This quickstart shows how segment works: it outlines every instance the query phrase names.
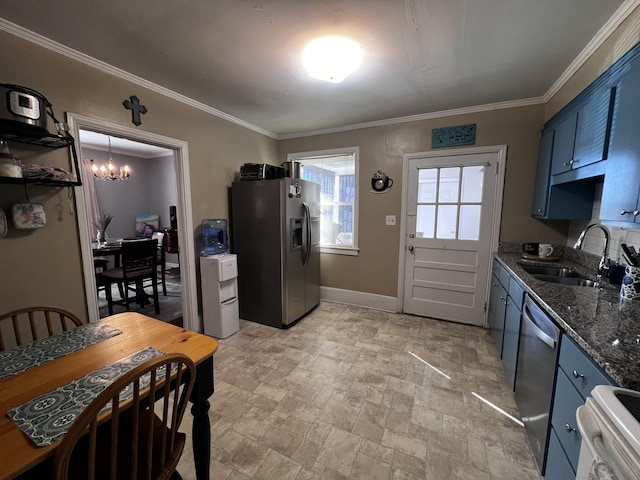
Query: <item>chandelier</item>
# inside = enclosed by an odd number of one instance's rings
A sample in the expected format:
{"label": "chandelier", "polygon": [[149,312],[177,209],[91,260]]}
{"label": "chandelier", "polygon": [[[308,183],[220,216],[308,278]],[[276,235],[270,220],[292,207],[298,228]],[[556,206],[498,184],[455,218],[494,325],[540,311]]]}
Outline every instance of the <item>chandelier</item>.
{"label": "chandelier", "polygon": [[92,172],[94,177],[104,181],[109,180],[127,180],[130,175],[128,165],[120,166],[119,170],[112,161],[111,140],[109,135],[108,140],[108,155],[109,153],[108,161],[106,165],[103,164],[99,166],[95,163],[93,159],[90,159]]}

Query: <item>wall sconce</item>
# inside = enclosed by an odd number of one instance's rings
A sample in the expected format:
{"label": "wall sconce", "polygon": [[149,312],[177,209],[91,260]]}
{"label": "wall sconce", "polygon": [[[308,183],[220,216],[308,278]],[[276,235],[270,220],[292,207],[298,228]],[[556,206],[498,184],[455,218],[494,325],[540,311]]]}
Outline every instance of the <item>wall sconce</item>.
{"label": "wall sconce", "polygon": [[372,188],[370,191],[373,193],[386,193],[393,185],[393,180],[387,176],[384,172],[379,170],[371,177],[371,184]]}

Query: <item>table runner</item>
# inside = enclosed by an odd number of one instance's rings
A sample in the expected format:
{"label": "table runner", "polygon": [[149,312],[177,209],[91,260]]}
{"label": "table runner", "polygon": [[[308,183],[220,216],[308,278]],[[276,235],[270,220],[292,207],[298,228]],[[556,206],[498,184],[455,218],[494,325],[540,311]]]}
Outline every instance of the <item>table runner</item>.
{"label": "table runner", "polygon": [[[164,353],[152,347],[147,347],[115,363],[105,366],[48,393],[33,399],[7,412],[10,419],[38,446],[47,446],[62,438],[67,432],[80,413],[105,389],[114,381],[137,366],[153,358],[163,355]],[[121,392],[120,399],[123,401],[133,396],[133,388],[132,384]],[[140,390],[144,389],[150,385],[150,374],[141,377]],[[164,369],[158,369],[157,378],[164,378]],[[102,411],[106,411],[111,408],[109,403]]]}
{"label": "table runner", "polygon": [[94,323],[88,324],[17,347],[13,349],[0,352],[0,380],[56,359],[107,339],[121,334],[121,331],[106,324]]}

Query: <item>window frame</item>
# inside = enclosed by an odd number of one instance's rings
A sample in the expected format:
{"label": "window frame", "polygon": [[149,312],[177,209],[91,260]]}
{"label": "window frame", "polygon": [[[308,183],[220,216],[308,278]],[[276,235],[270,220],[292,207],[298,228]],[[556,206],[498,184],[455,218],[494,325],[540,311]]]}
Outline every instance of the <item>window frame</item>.
{"label": "window frame", "polygon": [[287,161],[295,161],[299,162],[303,165],[313,163],[312,158],[329,157],[344,155],[353,155],[354,161],[354,189],[352,246],[341,247],[334,245],[329,246],[320,244],[320,252],[323,253],[345,255],[358,255],[359,251],[358,244],[359,179],[359,146],[349,147],[292,153],[287,154]]}

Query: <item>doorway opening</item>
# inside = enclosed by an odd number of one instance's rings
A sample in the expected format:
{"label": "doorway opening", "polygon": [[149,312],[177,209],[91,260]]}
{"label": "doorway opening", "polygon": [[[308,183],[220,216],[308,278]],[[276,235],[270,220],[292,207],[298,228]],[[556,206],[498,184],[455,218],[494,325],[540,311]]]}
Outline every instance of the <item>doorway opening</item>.
{"label": "doorway opening", "polygon": [[[156,276],[155,283],[159,292],[157,314],[154,302],[149,300],[154,281],[150,280],[144,281],[139,299],[130,302],[129,309],[182,327],[182,304],[178,249],[171,237],[177,236],[177,189],[174,165],[175,160],[173,150],[80,128],[79,135],[81,165],[88,224],[96,234],[96,238],[91,235],[100,318],[125,311],[124,294],[130,297],[136,292],[125,290],[122,284],[107,280],[109,273],[120,273],[123,241],[135,239],[156,239],[158,246]],[[92,168],[96,170],[97,181],[93,176]],[[102,225],[106,219],[108,226],[105,230]],[[112,167],[110,175],[105,165]],[[118,174],[126,171],[127,175]]]}
{"label": "doorway opening", "polygon": [[[144,218],[146,233],[153,234],[148,228],[159,230],[173,227],[171,252],[166,252],[167,272],[165,279],[167,294],[165,299],[163,285],[159,285],[160,317],[156,316],[152,302],[150,307],[140,306],[143,314],[169,321],[176,315],[173,311],[180,309],[184,328],[200,332],[200,323],[197,311],[197,290],[195,276],[195,257],[194,246],[190,240],[193,229],[187,144],[182,141],[68,113],[67,118],[83,163],[83,185],[76,188],[76,201],[89,321],[97,321],[108,313],[104,290],[96,280],[95,256],[104,257],[105,250],[96,253],[96,227],[89,212],[95,207],[87,190],[95,185],[99,208],[98,213],[109,213],[112,217],[107,241],[99,246],[115,246],[121,238],[136,238],[137,219]],[[95,181],[83,161],[93,159],[99,164],[106,163],[110,155],[104,141],[108,136],[111,140],[114,163],[119,164],[126,160],[130,168],[130,178],[124,181],[115,180]],[[126,311],[125,306],[113,305],[113,314]],[[120,299],[120,291],[114,282],[113,299]],[[171,304],[162,313],[162,307],[167,299]],[[134,299],[130,311],[137,310]]]}

